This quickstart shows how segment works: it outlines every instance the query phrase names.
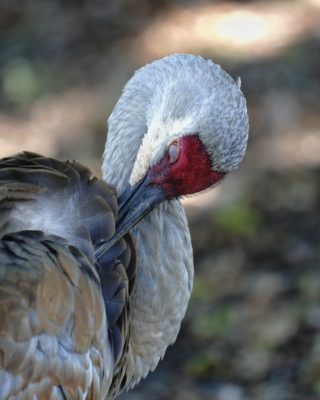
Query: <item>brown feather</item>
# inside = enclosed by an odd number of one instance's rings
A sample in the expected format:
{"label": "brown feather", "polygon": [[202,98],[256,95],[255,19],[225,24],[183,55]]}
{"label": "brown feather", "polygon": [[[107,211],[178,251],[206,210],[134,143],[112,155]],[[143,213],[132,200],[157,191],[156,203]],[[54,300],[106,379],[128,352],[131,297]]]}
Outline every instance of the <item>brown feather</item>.
{"label": "brown feather", "polygon": [[[101,239],[108,240],[114,235],[117,204],[115,189],[93,177],[90,171],[75,161],[62,162],[35,154],[26,152],[0,160],[0,399],[6,399],[10,395],[17,399],[32,399],[34,394],[39,399],[102,399],[108,394],[115,394],[125,385],[126,363],[125,353],[128,345],[129,325],[129,302],[135,276],[135,252],[130,234],[122,239],[98,265],[94,257],[94,248]],[[67,236],[57,237],[54,232],[43,232],[41,214],[39,220],[39,226],[33,227],[34,221],[27,221],[28,210],[43,210],[37,205],[53,202],[58,214],[64,212],[65,203],[71,195],[73,199],[72,215],[68,215]],[[23,213],[18,212],[23,204]]]}

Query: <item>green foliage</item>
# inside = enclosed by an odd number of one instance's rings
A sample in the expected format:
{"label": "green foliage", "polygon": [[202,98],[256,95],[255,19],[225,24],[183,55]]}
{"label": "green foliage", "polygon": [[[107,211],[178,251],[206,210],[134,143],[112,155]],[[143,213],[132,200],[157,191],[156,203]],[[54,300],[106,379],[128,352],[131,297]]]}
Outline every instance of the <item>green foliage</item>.
{"label": "green foliage", "polygon": [[320,381],[318,381],[314,383],[314,390],[317,395],[320,395]]}
{"label": "green foliage", "polygon": [[188,359],[185,365],[185,370],[186,374],[199,379],[212,378],[213,376],[216,378],[224,378],[228,376],[230,372],[230,366],[228,363],[218,351],[211,349],[210,351],[202,352],[194,354],[191,358]]}
{"label": "green foliage", "polygon": [[261,218],[258,212],[249,205],[240,203],[221,209],[216,215],[216,222],[221,229],[228,233],[243,237],[250,237],[256,234],[261,224]]}
{"label": "green foliage", "polygon": [[203,279],[201,275],[200,275],[196,277],[191,295],[191,302],[190,306],[193,307],[194,304],[197,307],[199,303],[204,303],[209,300],[212,295],[212,285],[210,281],[206,279]]}
{"label": "green foliage", "polygon": [[48,80],[47,73],[43,67],[32,63],[22,58],[17,58],[7,62],[1,72],[3,85],[3,90],[8,102],[20,106],[27,105],[40,95],[46,91],[48,84]]}
{"label": "green foliage", "polygon": [[320,301],[320,275],[318,271],[317,270],[318,266],[316,264],[315,266],[315,271],[313,272],[306,273],[301,276],[299,282],[299,288],[302,299],[308,303],[316,303]]}
{"label": "green foliage", "polygon": [[203,313],[194,316],[192,321],[191,328],[193,334],[202,339],[210,339],[218,336],[222,336],[227,335],[232,328],[235,324],[237,320],[237,316],[235,307],[229,304],[225,304],[218,307],[211,313],[207,311]]}
{"label": "green foliage", "polygon": [[212,361],[208,356],[208,355],[204,353],[193,356],[186,364],[185,369],[187,373],[193,376],[200,377],[204,376],[210,368],[212,363]]}

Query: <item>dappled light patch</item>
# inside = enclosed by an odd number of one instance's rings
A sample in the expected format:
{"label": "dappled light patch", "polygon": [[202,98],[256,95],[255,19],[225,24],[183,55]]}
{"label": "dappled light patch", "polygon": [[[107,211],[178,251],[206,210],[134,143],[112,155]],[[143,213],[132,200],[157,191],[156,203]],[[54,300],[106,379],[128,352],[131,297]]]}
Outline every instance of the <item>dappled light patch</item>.
{"label": "dappled light patch", "polygon": [[178,51],[187,52],[195,52],[214,53],[220,56],[236,60],[241,59],[245,60],[274,55],[280,52],[283,47],[287,46],[309,34],[318,30],[318,23],[320,15],[320,6],[314,2],[271,1],[267,2],[234,3],[228,2],[209,5],[194,5],[187,7],[178,7],[168,11],[158,17],[155,21],[151,21],[149,27],[136,39],[136,51],[140,57],[154,58]]}

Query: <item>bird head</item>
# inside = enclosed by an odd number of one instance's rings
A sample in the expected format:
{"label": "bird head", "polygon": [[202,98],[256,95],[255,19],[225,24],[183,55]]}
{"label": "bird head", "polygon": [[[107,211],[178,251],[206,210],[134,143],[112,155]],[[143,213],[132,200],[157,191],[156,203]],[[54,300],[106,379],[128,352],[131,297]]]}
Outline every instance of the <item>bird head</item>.
{"label": "bird head", "polygon": [[120,237],[129,230],[152,210],[157,204],[180,196],[199,192],[216,184],[239,164],[245,153],[248,136],[248,117],[245,99],[238,84],[219,66],[198,56],[180,54],[169,56],[154,62],[138,70],[132,79],[148,86],[148,80],[157,81],[145,111],[146,129],[133,166],[128,187],[122,193],[119,200],[119,211],[116,234]]}

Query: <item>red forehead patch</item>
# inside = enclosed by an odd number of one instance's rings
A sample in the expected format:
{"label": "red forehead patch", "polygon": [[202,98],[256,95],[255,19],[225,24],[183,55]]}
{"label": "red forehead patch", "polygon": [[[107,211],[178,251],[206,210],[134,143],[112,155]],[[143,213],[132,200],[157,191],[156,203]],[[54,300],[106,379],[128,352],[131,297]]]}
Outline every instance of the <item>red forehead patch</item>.
{"label": "red forehead patch", "polygon": [[177,140],[179,148],[179,155],[174,163],[170,162],[170,152],[167,152],[161,161],[152,168],[149,175],[152,182],[162,187],[169,198],[176,197],[176,196],[190,194],[199,192],[213,185],[224,177],[225,173],[212,170],[211,161],[209,156],[203,144],[198,135],[187,135]]}

